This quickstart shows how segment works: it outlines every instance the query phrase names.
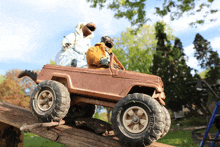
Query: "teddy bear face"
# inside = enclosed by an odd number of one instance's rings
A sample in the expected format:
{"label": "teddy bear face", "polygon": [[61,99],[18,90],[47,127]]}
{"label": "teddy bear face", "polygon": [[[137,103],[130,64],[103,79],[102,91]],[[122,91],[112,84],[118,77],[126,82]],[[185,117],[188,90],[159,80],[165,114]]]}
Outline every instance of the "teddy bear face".
{"label": "teddy bear face", "polygon": [[83,36],[87,37],[88,36],[92,34],[92,31],[93,33],[96,29],[96,25],[93,23],[91,22],[89,23],[84,26],[83,26],[82,30],[83,32]]}

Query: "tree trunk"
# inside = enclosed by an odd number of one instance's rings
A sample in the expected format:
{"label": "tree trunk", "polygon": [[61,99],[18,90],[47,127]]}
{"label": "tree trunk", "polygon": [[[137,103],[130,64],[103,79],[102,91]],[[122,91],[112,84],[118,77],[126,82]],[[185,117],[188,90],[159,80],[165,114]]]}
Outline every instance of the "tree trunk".
{"label": "tree trunk", "polygon": [[107,110],[107,118],[108,122],[111,122],[111,114],[112,108],[106,108]]}

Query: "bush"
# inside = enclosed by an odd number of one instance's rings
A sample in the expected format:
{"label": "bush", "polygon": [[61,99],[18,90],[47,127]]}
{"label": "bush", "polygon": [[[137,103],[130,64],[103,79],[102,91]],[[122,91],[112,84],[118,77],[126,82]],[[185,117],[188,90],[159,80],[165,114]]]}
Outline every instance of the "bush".
{"label": "bush", "polygon": [[192,116],[192,117],[184,121],[182,121],[181,120],[180,125],[185,127],[200,126],[207,125],[208,122],[207,121],[205,118],[198,117]]}
{"label": "bush", "polygon": [[[183,119],[185,118],[178,120],[172,120],[171,123],[171,128],[172,128],[174,129],[179,127],[184,128],[188,127],[201,126],[206,126],[208,123],[206,119],[205,118],[192,116],[193,117],[191,117],[187,119]],[[176,125],[178,124],[179,126]]]}

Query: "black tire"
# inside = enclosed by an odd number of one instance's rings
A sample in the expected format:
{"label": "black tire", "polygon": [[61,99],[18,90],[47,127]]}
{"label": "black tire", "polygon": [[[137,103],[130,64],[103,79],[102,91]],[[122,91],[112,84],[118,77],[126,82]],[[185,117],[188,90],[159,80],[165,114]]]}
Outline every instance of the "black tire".
{"label": "black tire", "polygon": [[164,137],[168,132],[170,128],[171,122],[171,118],[168,110],[163,106],[162,107],[162,111],[164,112],[165,118],[165,124],[163,125],[165,125],[163,133],[161,136],[162,137]]}
{"label": "black tire", "polygon": [[37,117],[38,119],[43,121],[44,122],[54,121],[58,121],[66,116],[70,107],[70,95],[68,89],[62,84],[56,81],[48,80],[41,82],[35,89],[31,96],[31,108],[33,115]]}
{"label": "black tire", "polygon": [[[162,109],[160,105],[156,100],[149,96],[144,94],[135,93],[133,94],[129,94],[125,97],[119,100],[119,101],[115,106],[112,113],[112,126],[116,136],[119,137],[120,141],[127,146],[136,146],[140,147],[148,145],[158,140],[162,134],[164,129],[164,115],[162,111]],[[131,109],[133,112],[129,113]],[[137,131],[135,129],[136,127]],[[140,114],[139,112],[140,109]]]}
{"label": "black tire", "polygon": [[79,118],[92,118],[96,111],[96,106],[92,104],[83,104],[79,105],[74,105],[70,106],[70,108],[67,115],[68,118],[76,119]]}

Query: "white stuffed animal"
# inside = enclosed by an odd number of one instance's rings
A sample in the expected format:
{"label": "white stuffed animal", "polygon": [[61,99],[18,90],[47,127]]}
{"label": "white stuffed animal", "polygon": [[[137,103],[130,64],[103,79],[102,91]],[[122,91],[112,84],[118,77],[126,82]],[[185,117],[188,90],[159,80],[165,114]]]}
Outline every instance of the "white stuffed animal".
{"label": "white stuffed animal", "polygon": [[88,67],[86,60],[86,54],[87,50],[91,47],[90,41],[94,36],[93,30],[94,32],[96,28],[96,25],[92,22],[87,24],[85,23],[81,23],[77,24],[75,28],[75,32],[70,34],[63,39],[62,44],[62,48],[60,52],[58,52],[55,59],[56,65],[68,66],[79,67]]}

